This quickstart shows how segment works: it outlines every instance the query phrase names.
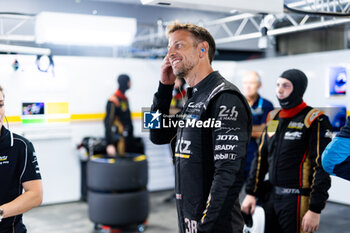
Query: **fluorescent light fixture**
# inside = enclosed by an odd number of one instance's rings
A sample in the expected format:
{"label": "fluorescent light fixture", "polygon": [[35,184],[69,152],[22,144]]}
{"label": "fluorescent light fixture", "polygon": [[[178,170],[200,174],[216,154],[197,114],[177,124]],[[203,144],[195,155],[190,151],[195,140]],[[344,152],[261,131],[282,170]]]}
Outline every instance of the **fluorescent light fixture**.
{"label": "fluorescent light fixture", "polygon": [[111,17],[105,16],[88,15],[46,12],[42,12],[37,15],[36,20],[35,29],[36,43],[48,43],[61,44],[80,45],[113,46],[120,45],[127,46],[131,44],[136,33],[136,19],[134,18]]}
{"label": "fluorescent light fixture", "polygon": [[214,11],[229,12],[235,10],[242,12],[273,13],[283,13],[283,1],[281,0],[229,0],[190,0],[192,1],[186,0],[141,0],[141,3],[145,5],[152,5],[172,7],[176,7],[189,9],[204,10]]}
{"label": "fluorescent light fixture", "polygon": [[0,51],[3,52],[13,53],[26,54],[45,55],[49,55],[51,54],[51,50],[47,48],[40,48],[34,47],[20,46],[14,45],[0,44]]}

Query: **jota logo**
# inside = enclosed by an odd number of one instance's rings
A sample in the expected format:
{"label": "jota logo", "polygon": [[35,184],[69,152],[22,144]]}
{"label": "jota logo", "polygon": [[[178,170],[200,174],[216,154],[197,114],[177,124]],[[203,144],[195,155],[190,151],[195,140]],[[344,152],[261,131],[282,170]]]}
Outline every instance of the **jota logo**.
{"label": "jota logo", "polygon": [[0,161],[4,161],[7,160],[8,156],[0,156]]}
{"label": "jota logo", "polygon": [[148,111],[143,112],[143,128],[146,129],[160,129],[161,127],[161,114],[158,109],[156,112]]}
{"label": "jota logo", "polygon": [[237,135],[217,135],[217,136],[216,140],[223,141],[229,140],[233,140],[237,141],[239,140]]}

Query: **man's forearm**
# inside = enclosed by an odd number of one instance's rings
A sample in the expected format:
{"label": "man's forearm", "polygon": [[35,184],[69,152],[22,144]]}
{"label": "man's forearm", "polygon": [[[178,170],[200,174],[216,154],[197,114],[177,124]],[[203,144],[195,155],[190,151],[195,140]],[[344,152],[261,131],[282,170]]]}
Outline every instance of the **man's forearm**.
{"label": "man's forearm", "polygon": [[252,138],[260,139],[258,138],[260,138],[263,131],[266,125],[267,124],[263,124],[259,125],[253,125],[252,130],[252,136],[251,134]]}
{"label": "man's forearm", "polygon": [[12,201],[1,206],[0,207],[4,212],[4,218],[6,218],[18,215],[28,211],[29,210],[35,207],[40,205],[42,202],[42,193],[38,193],[37,191],[27,191]]}

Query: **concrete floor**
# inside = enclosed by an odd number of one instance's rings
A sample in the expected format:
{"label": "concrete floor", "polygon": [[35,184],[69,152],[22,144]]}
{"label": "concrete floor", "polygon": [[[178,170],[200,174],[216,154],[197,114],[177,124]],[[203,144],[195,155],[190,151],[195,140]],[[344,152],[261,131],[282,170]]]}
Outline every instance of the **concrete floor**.
{"label": "concrete floor", "polygon": [[[89,221],[87,211],[88,207],[86,203],[82,202],[76,202],[72,203],[44,206],[36,208],[24,215],[24,222],[28,229],[28,233],[95,233],[94,224]],[[153,233],[178,233],[175,202],[165,203],[164,199],[168,197],[171,193],[171,191],[164,191],[162,192],[154,192],[150,194],[151,210],[148,221],[146,232]],[[350,207],[333,203],[327,203],[327,205],[321,216],[321,223],[318,233],[350,233]]]}

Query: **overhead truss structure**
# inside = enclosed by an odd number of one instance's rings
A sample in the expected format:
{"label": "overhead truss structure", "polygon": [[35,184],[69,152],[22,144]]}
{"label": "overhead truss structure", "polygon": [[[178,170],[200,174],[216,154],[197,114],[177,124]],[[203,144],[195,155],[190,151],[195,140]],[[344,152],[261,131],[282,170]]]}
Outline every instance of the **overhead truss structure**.
{"label": "overhead truss structure", "polygon": [[[285,4],[285,13],[276,15],[261,15],[246,13],[238,14],[208,22],[202,22],[201,25],[207,28],[213,35],[217,44],[222,44],[251,39],[256,39],[265,36],[273,36],[295,32],[333,26],[348,23],[350,22],[350,18],[346,17],[350,15],[350,0],[301,0],[303,1],[294,2],[289,4]],[[151,40],[155,41],[160,38],[164,38],[164,28],[168,23],[164,23],[162,28],[156,32],[149,32],[135,38],[135,42],[147,41]],[[274,24],[284,22],[282,26],[274,28]],[[300,13],[298,14],[290,14],[292,13]]]}
{"label": "overhead truss structure", "polygon": [[34,42],[35,40],[34,32],[35,24],[35,16],[33,15],[18,14],[10,13],[0,13],[0,41],[13,41]]}
{"label": "overhead truss structure", "polygon": [[304,0],[302,1],[296,2],[288,4],[284,4],[286,10],[292,12],[296,13],[309,14],[319,15],[326,16],[350,16],[350,2],[347,0]]}
{"label": "overhead truss structure", "polygon": [[[301,0],[301,1],[285,4],[285,13],[274,15],[270,14],[266,15],[246,13],[238,14],[208,22],[200,22],[201,25],[205,27],[211,32],[215,39],[217,44],[222,44],[251,39],[257,39],[266,36],[275,36],[300,31],[326,27],[348,23],[350,22],[350,0]],[[8,13],[0,13],[0,42],[30,42],[35,43],[35,15],[28,15]],[[154,26],[146,25],[138,25],[138,31],[133,44],[135,48],[151,48],[164,49],[157,52],[162,53],[165,51],[167,41],[165,37],[165,28],[168,23],[159,21]]]}

